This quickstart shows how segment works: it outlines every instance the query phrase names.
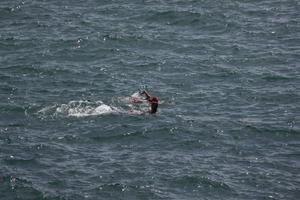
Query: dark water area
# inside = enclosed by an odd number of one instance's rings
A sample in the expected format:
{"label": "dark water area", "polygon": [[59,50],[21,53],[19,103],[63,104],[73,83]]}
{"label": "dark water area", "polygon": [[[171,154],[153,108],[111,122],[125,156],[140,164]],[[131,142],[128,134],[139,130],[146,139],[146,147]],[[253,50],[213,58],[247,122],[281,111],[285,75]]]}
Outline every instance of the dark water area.
{"label": "dark water area", "polygon": [[[14,200],[151,199],[240,199],[277,199],[294,200],[300,198],[300,105],[300,1],[236,0],[221,1],[195,0],[133,0],[43,1],[33,0],[15,1],[1,0],[0,5],[0,200]],[[145,89],[160,100],[157,114],[147,114],[149,104],[128,102],[129,97],[138,97],[138,91]]]}

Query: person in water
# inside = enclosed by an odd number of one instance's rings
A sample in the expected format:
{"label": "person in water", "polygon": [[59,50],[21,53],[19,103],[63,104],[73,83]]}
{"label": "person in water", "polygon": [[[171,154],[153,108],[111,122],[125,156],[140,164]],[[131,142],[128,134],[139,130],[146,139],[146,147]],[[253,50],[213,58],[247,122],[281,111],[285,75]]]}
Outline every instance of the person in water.
{"label": "person in water", "polygon": [[149,94],[144,90],[145,91],[141,91],[140,93],[142,95],[143,93],[146,97],[146,100],[150,103],[151,107],[150,111],[148,111],[152,114],[153,114],[157,112],[158,104],[158,99],[157,97],[153,97],[151,98]]}

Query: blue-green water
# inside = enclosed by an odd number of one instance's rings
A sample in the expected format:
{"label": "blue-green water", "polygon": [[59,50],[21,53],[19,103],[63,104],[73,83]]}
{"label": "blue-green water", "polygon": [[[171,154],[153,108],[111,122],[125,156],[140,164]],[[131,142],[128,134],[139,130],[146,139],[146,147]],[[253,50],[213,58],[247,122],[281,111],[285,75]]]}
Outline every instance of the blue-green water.
{"label": "blue-green water", "polygon": [[[0,5],[0,200],[29,200],[162,199],[240,199],[274,199],[295,200],[300,198],[300,64],[300,1],[262,0],[218,0],[132,0],[120,1],[90,0],[86,1],[32,0],[17,1],[1,0]],[[161,102],[157,115],[143,114],[149,108],[144,104],[134,104],[124,101],[140,89],[147,89],[151,95],[158,96]]]}

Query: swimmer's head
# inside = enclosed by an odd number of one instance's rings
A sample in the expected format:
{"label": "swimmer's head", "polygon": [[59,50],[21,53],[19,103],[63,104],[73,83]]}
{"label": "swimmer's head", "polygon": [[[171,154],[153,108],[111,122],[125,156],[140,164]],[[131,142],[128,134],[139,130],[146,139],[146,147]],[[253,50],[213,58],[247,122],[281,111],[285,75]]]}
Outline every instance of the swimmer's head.
{"label": "swimmer's head", "polygon": [[157,97],[153,97],[151,100],[152,103],[158,103],[158,101],[159,101]]}

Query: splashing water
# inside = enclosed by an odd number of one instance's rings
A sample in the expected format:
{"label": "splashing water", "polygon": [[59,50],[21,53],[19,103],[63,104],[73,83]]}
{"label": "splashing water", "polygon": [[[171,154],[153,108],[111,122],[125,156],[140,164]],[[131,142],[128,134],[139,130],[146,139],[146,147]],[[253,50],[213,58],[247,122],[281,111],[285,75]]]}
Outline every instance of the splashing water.
{"label": "splashing water", "polygon": [[117,98],[117,105],[115,106],[105,104],[101,101],[96,101],[94,102],[86,100],[71,101],[66,104],[55,105],[46,107],[41,109],[37,113],[41,118],[54,117],[81,117],[94,116],[108,114],[113,113],[136,114],[141,114],[145,113],[145,109],[143,107],[132,104],[130,100],[132,98],[141,98],[140,92],[135,92],[130,97],[126,97],[122,98],[122,97]]}
{"label": "splashing water", "polygon": [[43,108],[39,111],[36,113],[41,117],[39,118],[56,117],[62,117],[66,116],[79,117],[94,116],[107,114],[117,112],[119,112],[119,109],[105,104],[101,101],[91,102],[93,101],[82,100],[78,100],[80,101],[71,101],[66,104],[65,104],[50,106]]}
{"label": "splashing water", "polygon": [[114,112],[113,108],[105,104],[101,101],[92,102],[88,101],[72,101],[67,104],[63,104],[59,107],[56,108],[56,113],[59,114],[66,114],[69,116],[81,117],[90,116],[101,115],[110,113]]}
{"label": "splashing water", "polygon": [[142,96],[141,96],[139,91],[136,92],[131,95],[131,97],[138,98],[142,98]]}

